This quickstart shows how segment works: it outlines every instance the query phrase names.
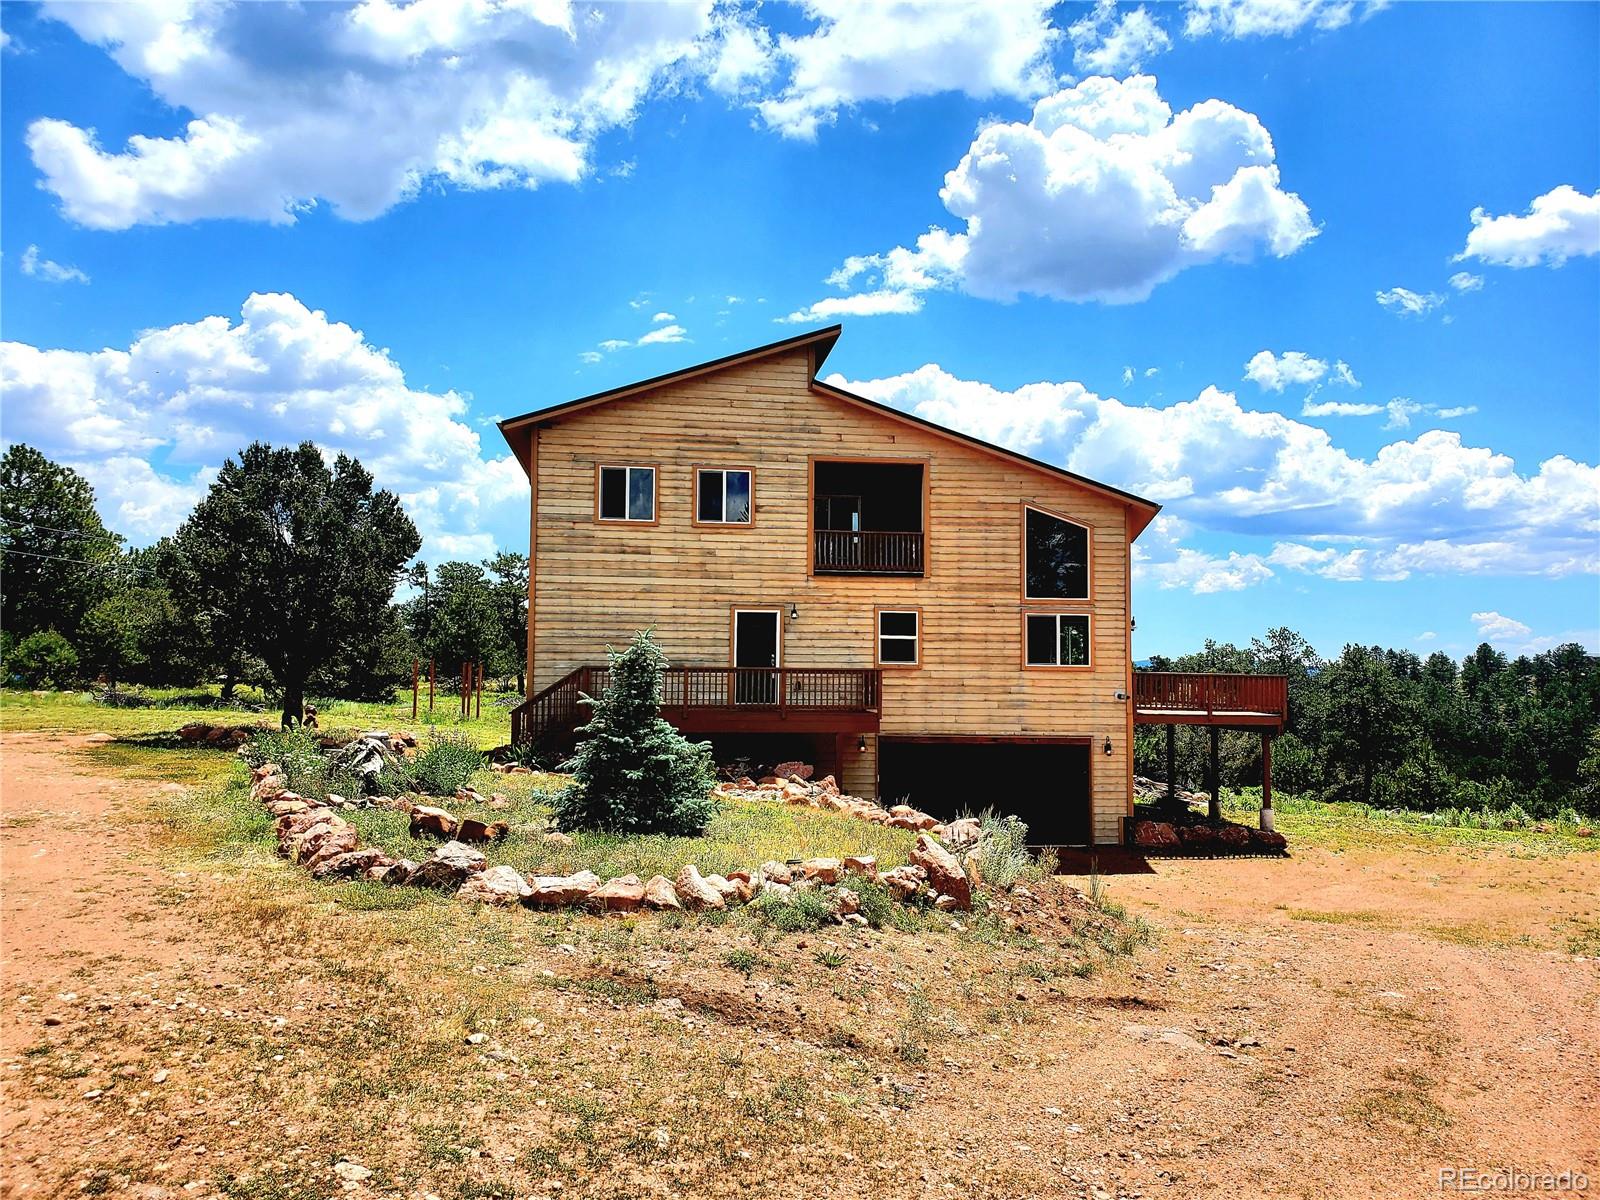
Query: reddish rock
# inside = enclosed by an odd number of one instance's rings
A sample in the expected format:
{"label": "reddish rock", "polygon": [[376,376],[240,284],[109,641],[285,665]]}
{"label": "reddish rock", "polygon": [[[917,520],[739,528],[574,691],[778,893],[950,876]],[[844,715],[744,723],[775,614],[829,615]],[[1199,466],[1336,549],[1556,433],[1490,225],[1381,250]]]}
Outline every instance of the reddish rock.
{"label": "reddish rock", "polygon": [[489,824],[473,818],[466,818],[461,821],[456,833],[457,839],[465,842],[482,843],[498,840],[509,832],[509,824],[500,820]]}
{"label": "reddish rock", "polygon": [[1179,847],[1181,843],[1177,831],[1170,823],[1150,820],[1141,820],[1135,823],[1133,832],[1134,846],[1145,849],[1170,849]]}
{"label": "reddish rock", "polygon": [[858,856],[847,856],[843,861],[843,865],[847,873],[869,877],[875,876],[877,871],[877,861],[875,856],[865,855]]}
{"label": "reddish rock", "polygon": [[963,904],[957,897],[947,894],[941,894],[935,897],[934,906],[937,911],[951,911],[970,909],[970,904]]}
{"label": "reddish rock", "polygon": [[418,805],[412,809],[409,829],[412,837],[427,836],[448,839],[455,835],[459,825],[457,818],[447,811],[439,808],[423,805]]}
{"label": "reddish rock", "polygon": [[1177,832],[1183,846],[1189,849],[1209,851],[1215,851],[1219,845],[1216,832],[1212,827],[1205,825],[1178,826]]}
{"label": "reddish rock", "polygon": [[636,875],[631,874],[612,879],[599,886],[589,897],[589,904],[598,910],[627,912],[636,910],[644,903],[646,889]]}
{"label": "reddish rock", "polygon": [[1225,848],[1236,850],[1248,848],[1251,843],[1251,832],[1249,828],[1236,824],[1226,824],[1216,830],[1217,841]]}
{"label": "reddish rock", "polygon": [[321,864],[331,859],[358,850],[359,838],[357,831],[350,825],[340,822],[322,835],[308,838],[300,844],[297,860],[313,871]]}
{"label": "reddish rock", "polygon": [[335,855],[321,860],[311,870],[312,877],[319,880],[369,878],[373,869],[386,870],[394,861],[377,848],[363,848]]}
{"label": "reddish rock", "polygon": [[468,902],[504,907],[514,905],[532,896],[534,890],[515,869],[507,865],[499,865],[469,876],[457,893],[458,898]]}
{"label": "reddish rock", "polygon": [[978,819],[969,817],[956,820],[946,824],[940,836],[947,845],[956,850],[961,850],[976,846],[980,838],[981,828]]}
{"label": "reddish rock", "polygon": [[758,786],[775,785],[781,782],[776,776],[769,775],[761,777],[758,782]]}
{"label": "reddish rock", "polygon": [[439,888],[454,891],[472,874],[482,871],[486,866],[483,853],[458,841],[449,841],[439,847],[407,877],[406,883],[410,886]]}
{"label": "reddish rock", "polygon": [[673,883],[679,899],[684,907],[694,911],[710,909],[722,909],[726,907],[722,894],[705,879],[694,864],[686,864],[678,873]]}
{"label": "reddish rock", "polygon": [[773,769],[773,774],[780,779],[798,778],[803,781],[807,781],[811,779],[814,773],[814,766],[798,761],[787,761],[777,764]]}
{"label": "reddish rock", "polygon": [[837,794],[839,790],[838,785],[834,776],[830,774],[817,781],[817,785],[825,792],[831,794]]}
{"label": "reddish rock", "polygon": [[706,882],[722,897],[725,905],[740,903],[745,897],[741,896],[740,884],[719,874],[712,874],[704,877]]}
{"label": "reddish rock", "polygon": [[793,871],[785,864],[770,860],[760,865],[759,874],[765,879],[776,883],[789,884],[793,878]]}
{"label": "reddish rock", "polygon": [[210,727],[203,723],[191,723],[183,726],[177,731],[177,735],[182,741],[191,742],[205,740],[210,731]]}
{"label": "reddish rock", "polygon": [[800,869],[805,878],[826,884],[836,884],[843,876],[843,865],[838,858],[816,858],[803,862]]}
{"label": "reddish rock", "polygon": [[683,907],[673,882],[660,875],[655,875],[645,883],[644,903],[647,907],[658,910],[679,910]]}
{"label": "reddish rock", "polygon": [[921,868],[913,864],[906,864],[883,874],[878,880],[899,899],[904,900],[914,895],[920,888],[927,877],[926,872]]}
{"label": "reddish rock", "polygon": [[375,865],[367,870],[366,878],[372,881],[396,886],[405,884],[418,865],[414,860],[402,859],[385,865]]}
{"label": "reddish rock", "polygon": [[570,906],[587,902],[600,885],[598,877],[592,872],[585,870],[565,877],[540,876],[531,880],[532,891],[528,903],[541,906]]}
{"label": "reddish rock", "polygon": [[835,910],[837,915],[844,915],[858,912],[860,908],[860,897],[858,893],[847,888],[841,888],[836,895]]}
{"label": "reddish rock", "polygon": [[925,871],[935,892],[953,897],[961,910],[971,908],[971,884],[958,860],[928,834],[923,833],[918,836],[912,855],[913,863]]}
{"label": "reddish rock", "polygon": [[1286,839],[1281,833],[1256,829],[1250,831],[1253,844],[1260,849],[1280,851],[1286,848]]}

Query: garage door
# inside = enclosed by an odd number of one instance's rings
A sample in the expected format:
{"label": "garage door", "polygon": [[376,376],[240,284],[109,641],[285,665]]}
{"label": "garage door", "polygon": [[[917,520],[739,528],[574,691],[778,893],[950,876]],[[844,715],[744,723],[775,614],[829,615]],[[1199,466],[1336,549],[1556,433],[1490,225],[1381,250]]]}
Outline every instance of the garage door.
{"label": "garage door", "polygon": [[1091,840],[1089,788],[1089,745],[1079,742],[991,743],[959,740],[914,741],[884,737],[880,739],[880,798],[885,805],[906,802],[942,819],[952,819],[965,809],[975,815],[985,808],[1016,815],[1029,825],[1031,843],[1047,845],[1083,845]]}

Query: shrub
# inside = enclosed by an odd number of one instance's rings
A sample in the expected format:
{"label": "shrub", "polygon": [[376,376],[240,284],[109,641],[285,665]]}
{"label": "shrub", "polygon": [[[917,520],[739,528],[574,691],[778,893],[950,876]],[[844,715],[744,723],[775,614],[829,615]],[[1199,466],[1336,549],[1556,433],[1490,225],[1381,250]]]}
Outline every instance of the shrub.
{"label": "shrub", "polygon": [[755,916],[781,932],[802,932],[820,928],[833,923],[835,918],[835,905],[825,896],[813,890],[794,891],[788,898],[769,893],[759,897],[747,908]]}
{"label": "shrub", "polygon": [[76,678],[79,660],[76,651],[64,637],[53,629],[33,632],[15,646],[7,657],[5,666],[8,674],[18,676],[30,687],[45,685],[56,687],[63,686]]}
{"label": "shrub", "polygon": [[626,834],[661,833],[677,836],[697,836],[704,831],[717,805],[711,793],[715,778],[710,744],[689,742],[658,714],[664,656],[648,631],[642,631],[623,653],[610,652],[610,681],[601,698],[584,698],[593,711],[590,721],[577,732],[584,737],[573,759],[574,785],[555,800],[555,816],[562,829],[587,829]]}
{"label": "shrub", "polygon": [[909,932],[917,927],[918,921],[913,911],[895,900],[885,886],[862,876],[850,875],[840,886],[856,893],[859,899],[859,912],[873,929],[888,926]]}
{"label": "shrub", "polygon": [[474,773],[484,767],[485,759],[471,739],[464,734],[432,729],[429,734],[429,743],[402,772],[402,777],[414,790],[437,796],[453,796],[458,789],[466,785]]}
{"label": "shrub", "polygon": [[986,809],[979,815],[980,839],[976,852],[979,873],[984,882],[1003,889],[1008,888],[1035,865],[1033,858],[1026,848],[1028,826],[1015,815],[997,815],[993,809]]}
{"label": "shrub", "polygon": [[300,727],[264,731],[251,738],[242,749],[241,756],[253,768],[269,762],[277,764],[285,775],[289,789],[301,795],[319,799],[325,798],[329,790],[329,763],[321,750],[317,735]]}

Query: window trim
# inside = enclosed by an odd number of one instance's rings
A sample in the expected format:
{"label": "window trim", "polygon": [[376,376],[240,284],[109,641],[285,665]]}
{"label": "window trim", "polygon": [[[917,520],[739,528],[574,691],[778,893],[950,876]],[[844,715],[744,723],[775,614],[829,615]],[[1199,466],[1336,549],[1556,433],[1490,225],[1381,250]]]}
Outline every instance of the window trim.
{"label": "window trim", "polygon": [[[736,465],[724,466],[705,464],[696,464],[691,467],[691,525],[699,528],[740,530],[752,528],[756,522],[756,470],[750,466]],[[699,516],[699,476],[704,471],[733,472],[745,472],[750,478],[750,515],[748,520],[740,522],[702,520]],[[727,498],[726,481],[724,477],[723,494],[723,510],[725,515]]]}
{"label": "window trim", "polygon": [[[877,667],[888,670],[911,670],[920,669],[924,663],[922,652],[925,642],[925,628],[921,606],[882,606],[874,608],[874,660]],[[914,637],[903,635],[883,635],[881,621],[884,613],[904,614],[909,613],[916,615],[916,633]],[[898,641],[912,640],[915,644],[915,660],[911,662],[890,662],[883,660],[881,655],[882,643],[885,636]]]}
{"label": "window trim", "polygon": [[[1094,669],[1094,613],[1085,611],[1023,609],[1021,613],[1020,631],[1021,635],[1020,654],[1021,665],[1024,670],[1058,671],[1062,670],[1077,671]],[[1055,662],[1051,663],[1037,663],[1029,661],[1028,650],[1028,620],[1043,617],[1056,619],[1057,629],[1055,644],[1059,656],[1059,623],[1062,618],[1080,618],[1085,621],[1086,637],[1086,662],[1079,664]]]}
{"label": "window trim", "polygon": [[[594,488],[593,521],[600,524],[611,525],[658,525],[660,520],[662,472],[657,462],[637,462],[597,461],[594,466]],[[653,472],[652,499],[652,517],[648,520],[625,517],[605,517],[601,515],[601,486],[602,474],[604,469],[618,469],[629,470],[646,469]]]}
{"label": "window trim", "polygon": [[[1019,515],[1019,596],[1024,603],[1063,605],[1091,604],[1093,599],[1094,579],[1094,528],[1085,522],[1043,505],[1027,501],[1021,501]],[[1028,594],[1027,547],[1027,512],[1032,510],[1083,529],[1086,535],[1085,592],[1083,597],[1039,597]]]}

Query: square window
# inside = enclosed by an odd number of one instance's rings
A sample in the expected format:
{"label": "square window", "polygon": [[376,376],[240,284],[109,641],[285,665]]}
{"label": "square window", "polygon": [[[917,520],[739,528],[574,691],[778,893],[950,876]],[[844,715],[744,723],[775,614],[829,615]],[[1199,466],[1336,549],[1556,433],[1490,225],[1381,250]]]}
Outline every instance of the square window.
{"label": "square window", "polygon": [[1090,617],[1086,614],[1042,614],[1030,613],[1025,616],[1025,663],[1030,666],[1090,666]]}
{"label": "square window", "polygon": [[599,472],[598,517],[604,521],[652,522],[655,518],[655,468],[635,466],[601,466]]}
{"label": "square window", "polygon": [[704,524],[750,524],[752,511],[752,478],[749,470],[698,469],[696,483],[696,522]]}
{"label": "square window", "polygon": [[920,665],[920,613],[915,610],[883,610],[878,613],[878,661],[880,665]]}

